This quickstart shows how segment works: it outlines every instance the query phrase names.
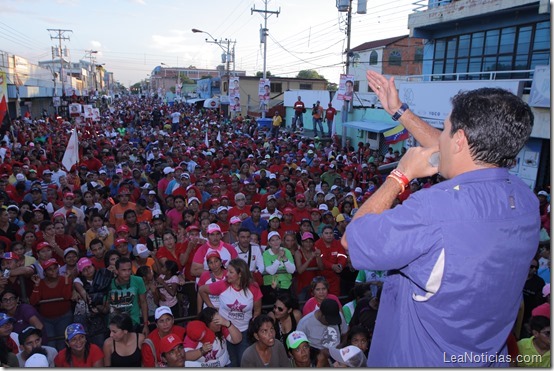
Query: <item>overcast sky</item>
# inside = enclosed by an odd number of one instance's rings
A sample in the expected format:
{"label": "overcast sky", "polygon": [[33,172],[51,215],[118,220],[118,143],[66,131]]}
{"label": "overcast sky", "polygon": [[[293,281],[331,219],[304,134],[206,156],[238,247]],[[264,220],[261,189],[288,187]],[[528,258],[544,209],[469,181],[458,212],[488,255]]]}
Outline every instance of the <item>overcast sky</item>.
{"label": "overcast sky", "polygon": [[[236,69],[245,70],[249,76],[263,70],[263,47],[260,43],[260,26],[265,21],[260,13],[251,13],[252,8],[264,10],[264,0],[92,0],[3,0],[0,24],[0,50],[26,58],[33,63],[51,58],[51,48],[58,45],[58,41],[50,38],[56,34],[46,29],[63,29],[73,31],[63,33],[71,40],[63,40],[63,46],[69,50],[72,62],[84,59],[87,50],[96,50],[96,64],[104,63],[107,70],[114,73],[114,79],[126,86],[147,78],[151,71],[162,62],[172,67],[195,66],[199,68],[214,68],[221,63],[222,50],[217,45],[204,42],[208,35],[190,32],[193,27],[208,32],[216,39],[229,39],[235,42]],[[279,16],[273,15],[268,19],[267,70],[276,75],[293,77],[302,69],[314,69],[331,82],[338,82],[340,73],[344,73],[344,51],[346,47],[346,13],[338,12],[335,0],[270,0],[267,10],[280,11]],[[367,13],[353,15],[351,47],[370,41],[408,34],[407,17],[414,10],[413,0],[368,0]],[[355,13],[357,4],[354,0],[353,7]]]}

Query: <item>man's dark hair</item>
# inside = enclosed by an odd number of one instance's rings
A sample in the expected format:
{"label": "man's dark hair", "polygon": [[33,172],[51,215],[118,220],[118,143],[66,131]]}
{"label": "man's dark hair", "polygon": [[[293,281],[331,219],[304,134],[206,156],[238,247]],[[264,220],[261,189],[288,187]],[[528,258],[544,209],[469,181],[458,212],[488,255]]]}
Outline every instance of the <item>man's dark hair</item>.
{"label": "man's dark hair", "polygon": [[452,136],[459,130],[463,130],[467,139],[473,161],[508,168],[516,164],[516,156],[527,141],[532,131],[534,116],[529,106],[518,97],[510,92],[499,88],[481,88],[475,90],[459,93],[452,98],[453,108],[450,117],[452,125],[450,135]]}
{"label": "man's dark hair", "polygon": [[545,327],[549,327],[550,325],[550,319],[544,316],[533,316],[529,321],[529,325],[531,330],[534,330],[538,332],[542,331]]}
{"label": "man's dark hair", "polygon": [[122,256],[117,260],[115,264],[115,268],[118,270],[121,264],[130,263],[132,263],[130,259]]}

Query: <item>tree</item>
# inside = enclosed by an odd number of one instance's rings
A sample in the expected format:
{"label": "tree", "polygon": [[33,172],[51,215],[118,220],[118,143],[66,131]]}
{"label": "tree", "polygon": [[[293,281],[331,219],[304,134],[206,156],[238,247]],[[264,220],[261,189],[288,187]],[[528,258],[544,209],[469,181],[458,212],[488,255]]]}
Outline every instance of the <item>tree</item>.
{"label": "tree", "polygon": [[[256,77],[260,77],[261,78],[263,77],[263,73],[262,71],[258,71],[257,73],[256,71]],[[266,76],[268,77],[272,76],[271,72],[270,71],[266,71]]]}
{"label": "tree", "polygon": [[191,79],[187,76],[180,76],[180,79],[181,83],[186,84],[195,84],[194,80]]}
{"label": "tree", "polygon": [[296,78],[313,79],[326,79],[316,71],[311,69],[309,70],[301,70],[296,77]]}
{"label": "tree", "polygon": [[336,83],[328,83],[327,86],[327,90],[330,91],[337,91],[338,89],[338,84]]}

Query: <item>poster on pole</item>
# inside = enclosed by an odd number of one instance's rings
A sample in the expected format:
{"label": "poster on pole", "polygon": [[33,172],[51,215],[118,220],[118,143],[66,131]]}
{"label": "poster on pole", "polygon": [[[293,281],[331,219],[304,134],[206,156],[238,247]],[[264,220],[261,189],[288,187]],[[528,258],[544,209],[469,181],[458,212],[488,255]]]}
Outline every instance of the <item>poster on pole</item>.
{"label": "poster on pole", "polygon": [[239,77],[233,77],[230,82],[229,95],[229,103],[231,107],[231,111],[236,112],[240,112],[241,110],[240,99],[240,82]]}
{"label": "poster on pole", "polygon": [[259,82],[258,94],[260,103],[260,109],[265,109],[263,110],[267,111],[269,105],[270,99],[270,80],[261,78]]}
{"label": "poster on pole", "polygon": [[340,100],[351,101],[353,97],[354,89],[354,76],[352,75],[341,74],[340,76],[339,87],[337,93],[337,99]]}
{"label": "poster on pole", "polygon": [[4,121],[3,120],[8,111],[8,107],[7,102],[8,102],[7,81],[5,72],[0,72],[0,123]]}
{"label": "poster on pole", "polygon": [[87,119],[92,119],[93,117],[93,106],[91,105],[84,105],[84,117]]}

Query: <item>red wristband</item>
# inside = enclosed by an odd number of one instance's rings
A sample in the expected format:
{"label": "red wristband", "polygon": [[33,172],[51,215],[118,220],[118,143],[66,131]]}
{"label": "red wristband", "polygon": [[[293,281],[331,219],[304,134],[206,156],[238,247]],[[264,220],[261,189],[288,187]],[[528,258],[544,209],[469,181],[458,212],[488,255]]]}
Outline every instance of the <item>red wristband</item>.
{"label": "red wristband", "polygon": [[409,184],[410,180],[401,172],[397,169],[393,169],[395,170],[392,170],[391,174],[397,177],[404,183],[404,187],[407,187]]}

